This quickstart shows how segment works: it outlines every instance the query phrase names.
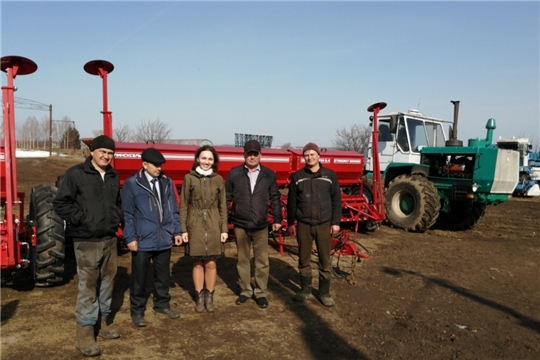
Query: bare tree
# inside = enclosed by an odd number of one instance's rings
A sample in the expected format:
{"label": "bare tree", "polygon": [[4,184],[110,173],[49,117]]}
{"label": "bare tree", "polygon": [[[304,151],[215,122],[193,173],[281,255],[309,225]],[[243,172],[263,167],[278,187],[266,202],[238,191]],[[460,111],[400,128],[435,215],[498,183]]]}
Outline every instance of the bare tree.
{"label": "bare tree", "polygon": [[289,142],[286,143],[281,146],[281,148],[286,150],[292,148],[292,144]]}
{"label": "bare tree", "polygon": [[28,149],[34,149],[38,147],[39,138],[41,135],[39,132],[39,123],[36,117],[32,116],[27,118],[25,122],[17,127],[17,147]]}
{"label": "bare tree", "polygon": [[70,128],[73,127],[73,122],[68,116],[64,116],[61,120],[53,120],[53,143],[57,145],[58,148],[63,148],[66,144],[62,142],[64,133]]}
{"label": "bare tree", "polygon": [[156,143],[162,143],[169,138],[170,134],[172,130],[168,125],[162,122],[158,119],[154,120],[148,120],[139,122],[136,126],[134,134],[134,140],[138,142],[143,142],[152,141]]}
{"label": "bare tree", "polygon": [[334,147],[339,150],[352,150],[357,152],[362,153],[368,144],[371,134],[371,130],[370,126],[366,125],[353,124],[348,128],[344,128],[336,130],[336,139],[332,141]]}
{"label": "bare tree", "polygon": [[61,143],[63,144],[63,148],[68,149],[80,149],[81,147],[80,133],[79,132],[75,127],[69,126],[62,136],[62,140]]}
{"label": "bare tree", "polygon": [[114,132],[114,138],[116,141],[123,142],[128,142],[133,140],[133,132],[131,128],[130,128],[128,124],[120,124],[115,127]]}
{"label": "bare tree", "polygon": [[40,121],[39,123],[38,130],[40,134],[42,134],[40,141],[42,141],[41,148],[45,149],[48,148],[49,144],[50,134],[50,118],[46,116],[43,116]]}
{"label": "bare tree", "polygon": [[103,130],[99,129],[100,130],[92,130],[92,134],[94,138],[98,136],[103,135]]}

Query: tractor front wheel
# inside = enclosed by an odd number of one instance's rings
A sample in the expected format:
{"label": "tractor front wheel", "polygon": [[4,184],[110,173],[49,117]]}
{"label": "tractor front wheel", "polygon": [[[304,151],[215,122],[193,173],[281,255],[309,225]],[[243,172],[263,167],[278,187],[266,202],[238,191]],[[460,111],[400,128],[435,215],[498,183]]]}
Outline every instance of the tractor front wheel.
{"label": "tractor front wheel", "polygon": [[385,194],[386,213],[387,219],[392,226],[403,229],[407,231],[419,232],[423,232],[430,228],[435,222],[439,215],[440,207],[440,199],[436,189],[430,181],[421,175],[400,175],[390,182]]}
{"label": "tractor front wheel", "polygon": [[472,203],[465,201],[457,202],[455,201],[450,204],[451,208],[450,212],[446,213],[441,213],[437,221],[437,227],[446,230],[460,231],[472,229],[485,214],[486,204],[480,203]]}
{"label": "tractor front wheel", "polygon": [[35,285],[43,287],[61,284],[64,280],[65,239],[64,222],[55,212],[53,208],[53,201],[58,188],[47,185],[40,185],[32,189],[30,208],[30,218],[33,222],[36,229],[36,238],[37,242],[35,264],[35,276],[34,274]]}

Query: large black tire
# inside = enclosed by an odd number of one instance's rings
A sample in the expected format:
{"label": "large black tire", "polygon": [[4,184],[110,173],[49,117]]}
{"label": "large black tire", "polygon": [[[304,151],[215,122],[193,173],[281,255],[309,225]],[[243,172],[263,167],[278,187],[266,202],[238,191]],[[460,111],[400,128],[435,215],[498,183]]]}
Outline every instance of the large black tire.
{"label": "large black tire", "polygon": [[460,231],[472,229],[485,214],[486,205],[482,203],[472,203],[465,201],[453,202],[450,205],[450,212],[446,213],[441,213],[437,221],[436,227],[445,230]]}
{"label": "large black tire", "polygon": [[35,280],[35,285],[44,287],[61,284],[64,280],[65,240],[65,230],[64,221],[54,212],[52,203],[58,188],[47,185],[40,185],[32,189],[30,208],[30,218],[36,228],[36,233],[37,245],[36,249]]}
{"label": "large black tire", "polygon": [[430,228],[436,221],[439,215],[440,207],[440,198],[434,185],[427,179],[420,175],[409,175],[405,174],[397,177],[390,182],[385,194],[386,213],[388,222],[394,227],[414,232],[423,232]]}

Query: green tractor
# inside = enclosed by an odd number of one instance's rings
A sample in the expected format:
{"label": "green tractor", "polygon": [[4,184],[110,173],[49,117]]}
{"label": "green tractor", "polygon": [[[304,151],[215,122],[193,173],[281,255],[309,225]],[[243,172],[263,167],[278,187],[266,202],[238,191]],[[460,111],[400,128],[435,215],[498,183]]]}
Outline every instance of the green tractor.
{"label": "green tractor", "polygon": [[[425,116],[416,110],[410,110],[406,113],[392,113],[379,115],[379,156],[385,194],[387,221],[394,227],[416,232],[423,232],[435,225],[439,228],[449,230],[470,230],[483,217],[487,205],[495,205],[506,201],[513,191],[519,180],[519,155],[517,151],[496,148],[491,145],[494,130],[496,126],[494,119],[489,119],[486,125],[487,135],[485,139],[470,139],[466,147],[457,137],[457,124],[459,108],[459,101],[451,101],[454,105],[454,121],[450,122]],[[366,153],[366,173],[368,177],[373,170],[370,141]],[[444,123],[454,124],[450,128],[451,139],[447,139],[443,127]]]}

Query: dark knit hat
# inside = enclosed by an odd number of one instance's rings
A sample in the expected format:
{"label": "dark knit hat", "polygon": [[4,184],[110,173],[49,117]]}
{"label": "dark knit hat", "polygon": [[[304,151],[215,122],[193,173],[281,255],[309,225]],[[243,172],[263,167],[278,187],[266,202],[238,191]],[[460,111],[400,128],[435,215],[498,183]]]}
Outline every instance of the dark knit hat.
{"label": "dark knit hat", "polygon": [[303,149],[303,153],[304,153],[308,150],[313,150],[317,152],[320,156],[320,150],[318,146],[314,143],[310,142],[309,143],[305,145]]}
{"label": "dark knit hat", "polygon": [[143,161],[156,165],[160,165],[166,162],[166,160],[160,151],[154,148],[148,148],[143,151],[141,155],[142,161]]}
{"label": "dark knit hat", "polygon": [[115,151],[115,144],[114,140],[109,137],[105,135],[101,135],[96,137],[92,140],[90,147],[90,151],[94,151],[94,150],[102,148],[107,149],[114,151]]}
{"label": "dark knit hat", "polygon": [[261,153],[261,147],[260,143],[256,140],[250,140],[246,142],[244,146],[244,153],[245,155],[249,153],[250,152],[254,152]]}

